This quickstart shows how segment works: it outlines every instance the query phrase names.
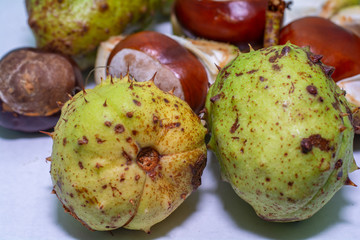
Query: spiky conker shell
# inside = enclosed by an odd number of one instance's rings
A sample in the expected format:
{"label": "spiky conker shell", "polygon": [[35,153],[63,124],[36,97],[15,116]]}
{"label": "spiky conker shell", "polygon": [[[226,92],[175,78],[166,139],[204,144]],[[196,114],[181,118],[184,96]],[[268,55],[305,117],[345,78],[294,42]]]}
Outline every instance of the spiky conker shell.
{"label": "spiky conker shell", "polygon": [[66,210],[91,230],[112,230],[120,227],[149,231],[150,227],[165,218],[179,206],[190,193],[200,185],[202,172],[206,164],[206,147],[204,141],[206,130],[186,102],[157,88],[152,81],[144,82],[135,82],[127,77],[108,79],[94,88],[79,93],[62,107],[62,114],[53,134],[53,148],[51,158],[51,174],[54,190]]}
{"label": "spiky conker shell", "polygon": [[129,27],[140,29],[146,27],[149,23],[151,18],[157,10],[159,13],[162,9],[171,4],[171,0],[137,0],[127,1],[109,0],[103,1],[66,0],[58,1],[46,0],[42,1],[32,0],[26,0],[26,8],[28,15],[28,23],[34,34],[36,41],[37,47],[51,51],[60,52],[70,56],[86,54],[95,49],[101,42],[112,36],[120,34]]}
{"label": "spiky conker shell", "polygon": [[345,184],[351,184],[347,174],[356,168],[353,159],[353,143],[354,131],[351,122],[351,112],[343,93],[330,77],[332,69],[322,64],[319,56],[311,54],[308,50],[289,44],[238,55],[236,59],[221,70],[215,83],[210,89],[206,100],[207,119],[211,136],[209,146],[216,154],[221,166],[221,172],[224,179],[230,182],[237,194],[251,205],[260,217],[267,220],[285,222],[303,220],[313,215]]}

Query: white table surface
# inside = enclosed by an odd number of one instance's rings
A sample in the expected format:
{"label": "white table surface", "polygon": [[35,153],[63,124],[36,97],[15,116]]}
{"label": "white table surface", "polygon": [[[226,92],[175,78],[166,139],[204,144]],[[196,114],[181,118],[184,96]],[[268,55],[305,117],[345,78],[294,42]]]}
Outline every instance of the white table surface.
{"label": "white table surface", "polygon": [[[52,186],[49,172],[50,164],[44,160],[51,155],[52,140],[43,134],[29,134],[8,130],[0,127],[0,239],[134,239],[217,239],[342,239],[347,240],[360,238],[360,187],[345,186],[331,199],[329,203],[310,219],[301,222],[291,223],[272,223],[264,221],[257,217],[251,207],[237,196],[228,184],[220,180],[218,164],[212,153],[208,153],[208,164],[205,170],[200,188],[196,191],[174,212],[167,219],[151,228],[151,234],[123,229],[110,232],[91,232],[65,212],[55,195],[51,194]],[[24,0],[0,0],[0,57],[14,48],[26,46],[34,46],[35,42],[27,23]],[[355,137],[354,154],[356,160],[360,166],[360,137]],[[351,174],[350,178],[360,186],[360,170]],[[304,1],[296,0],[294,7],[313,3],[318,5],[320,1]],[[164,24],[161,28],[165,32],[170,31],[169,25]]]}

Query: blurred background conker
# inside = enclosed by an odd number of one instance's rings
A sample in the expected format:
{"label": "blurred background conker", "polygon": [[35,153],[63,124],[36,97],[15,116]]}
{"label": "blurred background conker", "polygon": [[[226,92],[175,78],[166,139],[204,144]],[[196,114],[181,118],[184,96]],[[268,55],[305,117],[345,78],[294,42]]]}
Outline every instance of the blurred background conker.
{"label": "blurred background conker", "polygon": [[316,17],[304,17],[296,20],[283,27],[280,33],[280,38],[279,43],[284,44],[288,41],[299,46],[309,46],[312,52],[323,56],[322,61],[324,64],[335,67],[335,70],[331,77],[336,81],[359,74],[360,74],[360,37],[340,26],[325,18],[314,16]]}
{"label": "blurred background conker", "polygon": [[216,41],[227,42],[238,46],[243,51],[249,50],[249,43],[255,49],[262,47],[265,27],[265,15],[268,4],[268,0],[231,0],[227,1],[207,0],[175,0],[174,4],[172,20],[174,34],[196,38],[203,38]]}

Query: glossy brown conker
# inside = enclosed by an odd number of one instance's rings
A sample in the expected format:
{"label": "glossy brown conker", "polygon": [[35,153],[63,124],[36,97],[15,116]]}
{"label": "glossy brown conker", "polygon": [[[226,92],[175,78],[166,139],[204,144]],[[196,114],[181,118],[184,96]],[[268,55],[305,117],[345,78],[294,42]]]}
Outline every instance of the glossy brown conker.
{"label": "glossy brown conker", "polygon": [[304,17],[290,23],[283,28],[280,33],[280,39],[279,43],[282,44],[289,42],[302,47],[309,46],[311,52],[324,56],[321,61],[325,64],[336,68],[332,76],[335,82],[345,78],[360,74],[360,38],[353,33],[327,19],[320,17]]}
{"label": "glossy brown conker", "polygon": [[144,31],[139,33],[131,34],[117,44],[110,54],[107,62],[108,70],[108,74],[116,76],[123,75],[128,73],[134,77],[136,81],[145,81],[149,80],[154,76],[154,84],[164,91],[173,91],[175,95],[181,98],[187,102],[193,110],[197,113],[203,108],[208,88],[208,78],[205,68],[197,58],[185,48],[173,39],[161,33],[150,31]]}
{"label": "glossy brown conker", "polygon": [[265,24],[265,16],[268,0],[235,0],[229,1],[201,0],[175,0],[173,10],[176,20],[182,28],[184,34],[190,37],[198,37],[218,41],[231,43],[236,45],[242,50],[247,51],[250,43],[254,49],[260,48],[263,43]]}

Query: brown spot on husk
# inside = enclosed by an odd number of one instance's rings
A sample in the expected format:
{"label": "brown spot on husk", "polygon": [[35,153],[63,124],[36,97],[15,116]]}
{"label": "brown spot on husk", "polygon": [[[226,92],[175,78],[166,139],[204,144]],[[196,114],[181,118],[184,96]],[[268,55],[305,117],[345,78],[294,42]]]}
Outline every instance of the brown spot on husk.
{"label": "brown spot on husk", "polygon": [[122,155],[126,160],[126,164],[129,165],[130,165],[132,161],[131,157],[127,152],[123,150]]}
{"label": "brown spot on husk", "polygon": [[109,8],[109,6],[107,2],[100,2],[98,6],[99,11],[102,12],[106,12]]}
{"label": "brown spot on husk", "polygon": [[141,106],[141,102],[137,101],[139,100],[133,99],[134,104],[138,106]]}
{"label": "brown spot on husk", "polygon": [[165,125],[166,130],[167,129],[171,129],[176,128],[181,126],[181,123],[179,122],[173,122],[175,123],[170,123]]}
{"label": "brown spot on husk", "polygon": [[80,160],[78,163],[79,168],[82,169],[84,168],[82,162]]}
{"label": "brown spot on husk", "polygon": [[125,130],[124,126],[121,124],[117,124],[114,129],[115,133],[118,134],[123,133]]}
{"label": "brown spot on husk", "polygon": [[258,71],[258,69],[256,69],[246,72],[248,74],[252,74]]}
{"label": "brown spot on husk", "polygon": [[83,136],[81,140],[80,138],[78,141],[78,145],[83,145],[88,144],[88,140],[86,136]]}
{"label": "brown spot on husk", "polygon": [[272,67],[273,70],[276,71],[280,71],[281,69],[281,67],[277,64],[273,64]]}
{"label": "brown spot on husk", "polygon": [[280,56],[282,57],[287,55],[291,50],[292,49],[288,46],[285,46],[281,51],[281,55]]}
{"label": "brown spot on husk", "polygon": [[335,164],[335,169],[339,169],[341,167],[343,163],[342,159],[339,159]]}
{"label": "brown spot on husk", "polygon": [[308,138],[304,138],[301,142],[301,149],[303,153],[307,153],[311,151],[313,147],[317,147],[318,148],[322,151],[329,151],[330,149],[329,143],[331,142],[326,139],[322,138],[321,135],[318,134],[312,135]]}
{"label": "brown spot on husk", "polygon": [[126,115],[128,118],[132,118],[133,116],[133,112],[127,112]]}
{"label": "brown spot on husk", "polygon": [[159,122],[159,117],[155,115],[153,115],[153,123],[156,124]]}
{"label": "brown spot on husk", "polygon": [[219,93],[221,94],[218,94],[210,98],[210,101],[213,103],[220,99],[223,95],[223,93]]}
{"label": "brown spot on husk", "polygon": [[198,188],[201,184],[201,178],[202,174],[207,162],[207,158],[206,154],[201,154],[198,159],[195,163],[195,165],[190,165],[191,170],[193,175],[191,183],[193,186],[193,188],[194,190]]}
{"label": "brown spot on husk", "polygon": [[106,140],[102,139],[96,134],[95,136],[96,140],[97,143],[100,144],[104,143]]}
{"label": "brown spot on husk", "polygon": [[238,123],[239,121],[238,116],[237,116],[234,123],[231,128],[230,131],[230,133],[235,133],[235,131],[239,128],[240,124]]}
{"label": "brown spot on husk", "polygon": [[310,85],[306,87],[307,92],[312,95],[315,96],[317,95],[317,88],[315,86],[311,85]]}

